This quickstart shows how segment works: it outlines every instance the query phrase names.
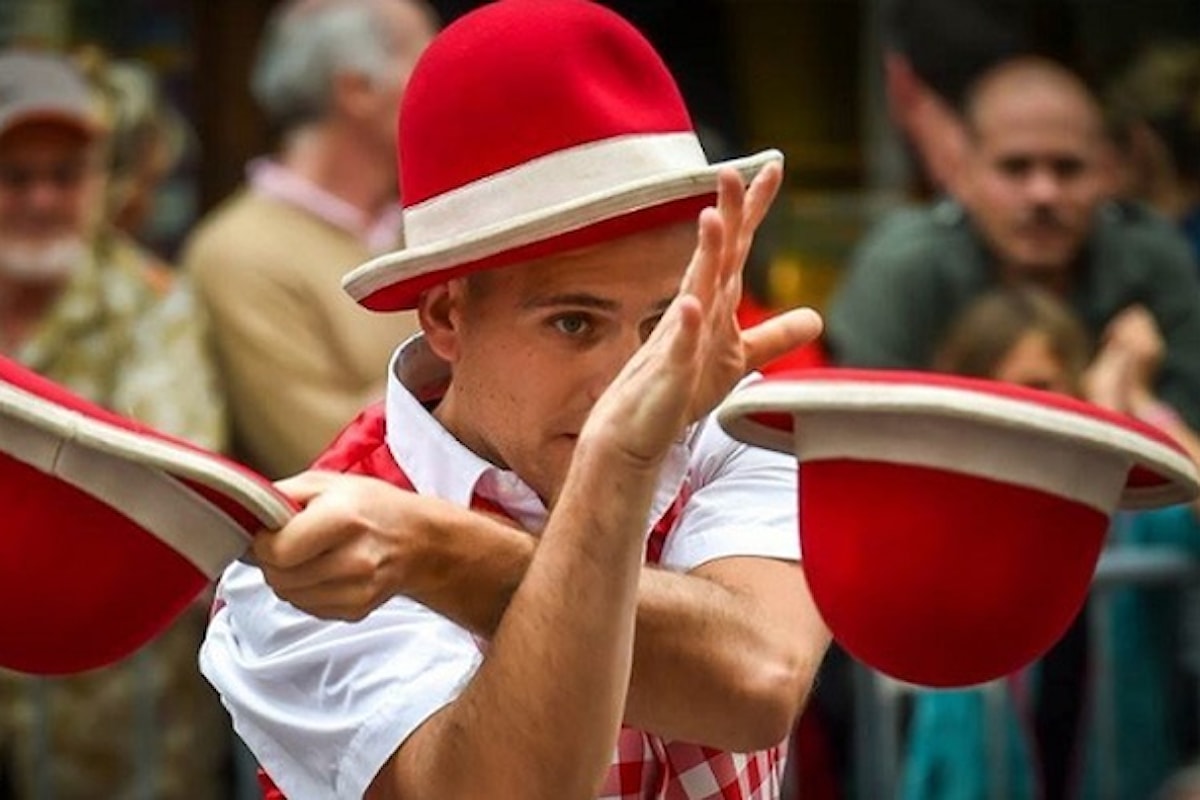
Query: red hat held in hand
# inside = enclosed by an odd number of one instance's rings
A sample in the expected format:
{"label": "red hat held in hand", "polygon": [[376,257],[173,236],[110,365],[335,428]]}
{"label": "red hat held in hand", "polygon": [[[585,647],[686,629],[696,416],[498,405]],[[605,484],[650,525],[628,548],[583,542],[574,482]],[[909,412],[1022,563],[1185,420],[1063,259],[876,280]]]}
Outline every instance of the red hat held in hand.
{"label": "red hat held in hand", "polygon": [[1019,669],[1045,652],[1064,632],[1083,605],[1113,511],[1119,508],[1148,508],[1189,501],[1197,492],[1197,469],[1171,438],[1138,421],[1065,396],[990,381],[911,372],[817,369],[773,376],[734,393],[720,408],[720,421],[732,437],[797,456],[799,466],[803,565],[815,602],[837,640],[857,659],[898,679],[931,686],[961,686],[987,681]]}
{"label": "red hat held in hand", "polygon": [[0,359],[0,498],[5,514],[0,529],[0,666],[36,674],[67,674],[101,666],[128,655],[166,628],[225,567],[245,551],[255,530],[280,527],[292,515],[292,505],[265,478],[221,457],[101,409],[7,359]]}

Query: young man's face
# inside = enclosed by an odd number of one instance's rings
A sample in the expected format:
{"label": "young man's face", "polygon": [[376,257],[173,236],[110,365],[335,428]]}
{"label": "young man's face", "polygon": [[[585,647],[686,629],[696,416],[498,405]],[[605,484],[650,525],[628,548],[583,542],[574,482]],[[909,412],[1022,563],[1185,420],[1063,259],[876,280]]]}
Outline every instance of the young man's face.
{"label": "young man's face", "polygon": [[696,242],[695,225],[688,223],[638,234],[606,244],[476,276],[448,287],[449,325],[443,335],[431,334],[431,344],[454,366],[451,386],[437,413],[444,425],[471,449],[493,463],[513,470],[547,502],[557,495],[583,423],[596,400],[651,331],[674,296]]}
{"label": "young man's face", "polygon": [[1049,86],[1026,93],[997,89],[974,118],[970,131],[961,198],[1004,268],[1019,276],[1053,278],[1067,270],[1078,256],[1089,234],[1096,208],[1104,198],[1106,187],[1103,163],[1104,141],[1095,109],[1073,93],[1058,91]]}

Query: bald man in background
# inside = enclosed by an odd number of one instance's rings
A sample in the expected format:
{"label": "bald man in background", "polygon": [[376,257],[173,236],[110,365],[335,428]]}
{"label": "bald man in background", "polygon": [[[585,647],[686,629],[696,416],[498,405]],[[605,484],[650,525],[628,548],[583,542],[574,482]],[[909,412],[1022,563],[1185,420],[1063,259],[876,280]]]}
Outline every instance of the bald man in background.
{"label": "bald man in background", "polygon": [[956,184],[957,197],[916,210],[904,210],[883,221],[858,248],[828,314],[828,342],[835,361],[843,365],[888,368],[926,368],[950,321],[974,298],[998,283],[1037,283],[1069,302],[1101,347],[1111,325],[1137,306],[1148,310],[1166,343],[1166,354],[1157,379],[1158,393],[1194,428],[1200,425],[1200,286],[1186,243],[1167,221],[1142,208],[1107,203],[1106,142],[1100,109],[1084,82],[1058,63],[1035,57],[1017,57],[992,68],[969,90],[964,109],[966,148]]}
{"label": "bald man in background", "polygon": [[415,314],[371,315],[340,291],[341,275],[376,253],[396,248],[402,240],[396,181],[396,115],[410,70],[437,28],[433,11],[420,0],[297,0],[282,5],[271,19],[253,71],[252,88],[258,102],[283,135],[279,155],[249,164],[246,186],[204,220],[186,245],[183,260],[213,321],[215,347],[230,406],[235,457],[272,478],[303,470],[363,405],[382,396],[387,361],[395,344],[416,330]]}

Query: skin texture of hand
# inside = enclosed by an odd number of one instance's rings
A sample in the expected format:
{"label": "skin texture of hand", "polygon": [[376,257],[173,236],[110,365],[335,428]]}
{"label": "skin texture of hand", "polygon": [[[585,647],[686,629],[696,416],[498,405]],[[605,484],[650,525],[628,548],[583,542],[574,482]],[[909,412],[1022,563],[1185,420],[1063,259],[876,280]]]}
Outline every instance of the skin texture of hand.
{"label": "skin texture of hand", "polygon": [[1144,306],[1134,305],[1124,310],[1111,321],[1107,328],[1103,339],[1102,352],[1112,349],[1122,351],[1128,355],[1133,378],[1140,387],[1152,387],[1165,353],[1165,343],[1154,318]]}
{"label": "skin texture of hand", "polygon": [[1134,413],[1140,400],[1154,396],[1154,383],[1165,352],[1165,344],[1153,317],[1143,306],[1135,305],[1124,310],[1109,323],[1102,338],[1100,349],[1084,375],[1084,392],[1089,400],[1104,407],[1125,413]]}

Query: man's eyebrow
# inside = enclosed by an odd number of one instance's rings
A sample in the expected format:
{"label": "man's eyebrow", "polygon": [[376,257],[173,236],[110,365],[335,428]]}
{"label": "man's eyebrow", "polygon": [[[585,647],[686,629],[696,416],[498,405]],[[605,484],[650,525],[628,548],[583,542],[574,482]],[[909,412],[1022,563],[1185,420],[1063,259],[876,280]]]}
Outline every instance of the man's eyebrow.
{"label": "man's eyebrow", "polygon": [[606,311],[615,311],[620,307],[616,301],[584,293],[562,293],[553,295],[535,296],[523,302],[521,307],[528,310],[566,306],[588,308]]}
{"label": "man's eyebrow", "polygon": [[[550,308],[565,307],[585,308],[611,312],[619,310],[620,304],[613,300],[584,293],[564,293],[560,294],[532,297],[522,303],[521,307],[526,310],[534,310]],[[663,314],[674,298],[668,297],[660,300],[653,306],[656,313]]]}

